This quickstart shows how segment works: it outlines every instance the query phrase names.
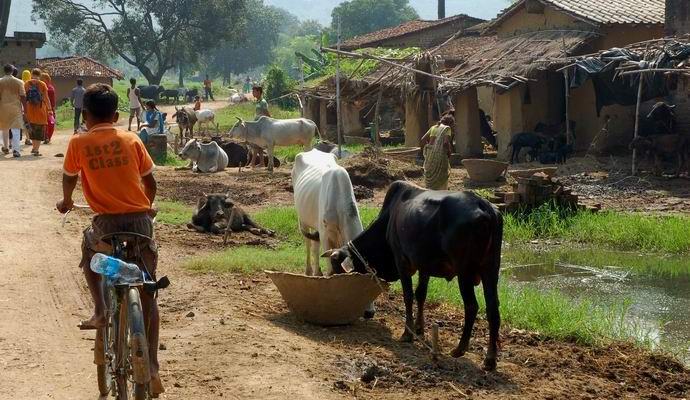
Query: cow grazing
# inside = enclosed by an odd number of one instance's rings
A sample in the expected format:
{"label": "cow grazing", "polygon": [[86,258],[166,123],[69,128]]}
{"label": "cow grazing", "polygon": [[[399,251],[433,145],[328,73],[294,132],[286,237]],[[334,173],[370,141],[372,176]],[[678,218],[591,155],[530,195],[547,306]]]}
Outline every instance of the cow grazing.
{"label": "cow grazing", "polygon": [[218,126],[215,122],[215,114],[212,110],[208,109],[204,109],[195,111],[196,118],[198,122],[199,126],[199,130],[201,130],[202,126],[206,129],[208,129],[209,124],[215,127],[218,131]]}
{"label": "cow grazing", "polygon": [[190,139],[186,144],[179,154],[179,157],[184,160],[188,160],[192,161],[192,170],[195,172],[210,173],[222,171],[228,166],[228,156],[224,150],[215,142],[206,143],[202,143],[195,139]]}
{"label": "cow grazing", "polygon": [[[379,216],[365,231],[343,247],[325,252],[323,257],[329,257],[334,271],[339,272],[353,271],[364,273],[373,270],[379,278],[389,282],[401,279],[406,313],[406,326],[401,341],[413,341],[412,328],[419,335],[424,335],[424,304],[430,277],[441,277],[449,281],[457,276],[465,310],[465,323],[458,347],[451,352],[452,357],[461,357],[468,350],[471,333],[479,309],[473,287],[481,282],[483,287],[490,333],[489,345],[484,364],[485,369],[492,370],[496,367],[500,324],[498,290],[503,225],[502,216],[492,204],[471,192],[429,191],[405,182],[399,181],[393,183],[387,193]],[[413,292],[412,276],[419,271],[418,288]],[[417,302],[417,319],[413,321],[413,296]]]}
{"label": "cow grazing", "polygon": [[642,155],[646,155],[649,160],[653,160],[654,166],[654,173],[661,176],[662,170],[662,161],[665,156],[677,162],[677,166],[674,174],[678,176],[686,162],[690,145],[690,141],[685,136],[672,134],[665,135],[654,135],[645,137],[639,136],[632,141],[629,147],[632,151],[634,149]]}
{"label": "cow grazing", "polygon": [[153,85],[145,86],[143,85],[138,87],[140,91],[140,97],[144,99],[150,99],[155,101],[159,101],[160,94],[166,89],[162,86],[157,85]]}
{"label": "cow grazing", "polygon": [[274,147],[292,145],[298,144],[304,146],[306,152],[311,150],[314,137],[320,138],[320,134],[318,128],[314,122],[304,118],[279,120],[263,116],[255,121],[244,121],[239,118],[237,123],[233,127],[229,133],[229,137],[255,144],[262,148],[267,149],[269,161],[268,171],[273,171],[274,167],[273,162]]}
{"label": "cow grazing", "polygon": [[176,105],[179,101],[180,93],[178,89],[167,89],[162,91],[159,95],[161,99],[164,99],[169,103],[173,101]]}
{"label": "cow grazing", "polygon": [[246,212],[245,212],[231,200],[229,193],[227,194],[215,194],[205,195],[199,199],[191,221],[187,226],[191,229],[201,232],[217,234],[224,233],[224,243],[227,243],[228,238],[232,232],[248,231],[259,236],[264,235],[273,236],[275,232],[263,228],[253,222]]}

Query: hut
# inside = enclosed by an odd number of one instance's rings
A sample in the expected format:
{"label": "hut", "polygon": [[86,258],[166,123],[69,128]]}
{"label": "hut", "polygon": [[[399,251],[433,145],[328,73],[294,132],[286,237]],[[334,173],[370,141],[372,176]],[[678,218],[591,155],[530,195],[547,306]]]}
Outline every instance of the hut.
{"label": "hut", "polygon": [[124,78],[123,73],[116,69],[110,67],[91,58],[83,56],[71,56],[67,57],[59,57],[39,59],[38,66],[50,75],[56,90],[57,98],[58,102],[62,102],[69,98],[72,90],[76,85],[76,79],[82,79],[85,87],[95,83],[104,83],[112,86],[114,79],[120,80]]}
{"label": "hut", "polygon": [[491,110],[483,110],[493,116],[494,128],[498,133],[498,158],[508,159],[507,148],[513,134],[534,129],[537,123],[556,124],[565,121],[566,109],[577,130],[575,149],[586,149],[608,119],[612,120],[611,129],[629,130],[634,110],[618,105],[609,106],[597,113],[595,90],[590,82],[570,92],[567,98],[564,76],[560,69],[569,63],[569,58],[664,36],[664,0],[621,0],[613,2],[594,0],[519,0],[503,12],[487,26],[484,35],[496,35],[496,40],[482,46],[467,61],[444,73],[447,78],[441,88],[452,97],[456,112],[457,130],[462,137],[457,142],[457,151],[464,156],[475,156],[481,154],[477,115],[479,87],[490,87],[493,93]]}
{"label": "hut", "polygon": [[0,49],[0,65],[11,64],[21,70],[26,69],[31,69],[37,67],[36,53],[37,49],[42,47],[46,41],[46,37],[45,33],[39,32],[14,32],[13,36],[5,36]]}

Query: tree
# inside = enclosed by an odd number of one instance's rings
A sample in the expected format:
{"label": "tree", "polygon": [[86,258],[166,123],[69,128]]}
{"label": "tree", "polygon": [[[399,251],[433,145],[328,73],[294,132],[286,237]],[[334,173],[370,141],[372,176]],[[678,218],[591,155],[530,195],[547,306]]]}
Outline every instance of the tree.
{"label": "tree", "polygon": [[297,17],[282,9],[276,7],[263,5],[263,0],[247,0],[247,32],[242,43],[229,42],[223,43],[219,49],[209,54],[211,68],[213,72],[220,74],[225,78],[229,78],[231,74],[241,74],[259,66],[263,66],[272,62],[272,53],[280,38],[281,33],[295,30],[299,23]]}
{"label": "tree", "polygon": [[408,0],[350,0],[342,3],[333,9],[332,14],[332,30],[337,31],[337,19],[339,15],[341,19],[341,34],[344,39],[371,32],[385,28],[395,26],[407,21],[419,18],[418,14],[410,5]]}
{"label": "tree", "polygon": [[63,48],[100,58],[118,56],[138,69],[151,84],[159,84],[163,76],[168,70],[190,61],[200,53],[197,49],[215,48],[222,41],[239,40],[244,26],[244,10],[245,0],[33,0],[33,13],[44,21],[54,41]]}

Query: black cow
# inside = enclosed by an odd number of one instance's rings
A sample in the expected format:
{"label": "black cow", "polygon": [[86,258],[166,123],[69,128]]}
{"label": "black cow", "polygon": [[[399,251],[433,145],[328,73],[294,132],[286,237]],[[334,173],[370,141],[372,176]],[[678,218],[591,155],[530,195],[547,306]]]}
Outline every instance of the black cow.
{"label": "black cow", "polygon": [[519,163],[519,155],[523,147],[524,148],[530,148],[530,154],[533,160],[537,158],[541,148],[546,142],[545,138],[533,132],[523,132],[514,135],[511,139],[509,146],[512,150],[510,161],[512,163]]}
{"label": "black cow", "polygon": [[644,130],[648,131],[647,135],[655,135],[674,134],[675,122],[675,113],[674,111],[675,105],[671,105],[664,102],[656,102],[646,117],[648,126],[651,125],[651,131],[647,126]]}
{"label": "black cow", "polygon": [[[500,321],[497,286],[499,275],[503,225],[502,216],[492,204],[471,192],[429,191],[405,182],[398,181],[393,183],[387,193],[378,218],[363,232],[350,243],[339,249],[326,251],[323,256],[329,257],[334,271],[342,273],[347,270],[366,273],[370,266],[380,278],[388,282],[401,280],[406,310],[406,327],[401,341],[411,341],[413,336],[409,329],[413,327],[418,335],[424,334],[424,304],[430,277],[441,277],[450,281],[457,275],[465,311],[465,323],[459,345],[450,353],[454,357],[461,357],[468,350],[471,333],[478,311],[478,306],[473,287],[482,282],[486,304],[490,333],[490,343],[483,367],[489,370],[496,368]],[[412,276],[419,270],[419,285],[413,293]],[[417,301],[417,319],[413,326],[413,294]]]}
{"label": "black cow", "polygon": [[188,225],[188,229],[193,229],[199,232],[206,232],[216,234],[224,234],[224,243],[232,232],[247,231],[253,234],[273,236],[274,232],[263,228],[257,225],[240,207],[235,205],[228,194],[211,194],[200,197],[198,201],[197,207],[192,217],[192,221]]}
{"label": "black cow", "polygon": [[192,89],[190,89],[186,91],[185,97],[188,103],[189,101],[189,103],[193,102],[195,97],[199,95],[199,90],[196,88]]}
{"label": "black cow", "polygon": [[160,95],[165,89],[163,86],[153,85],[146,86],[142,85],[138,87],[140,91],[140,97],[143,99],[150,99],[158,102]]}
{"label": "black cow", "polygon": [[661,176],[662,170],[662,159],[667,158],[677,162],[675,171],[675,175],[678,176],[686,162],[690,145],[690,141],[685,136],[679,135],[654,135],[646,137],[641,136],[634,138],[629,147],[638,151],[641,156],[645,156],[654,163],[654,173]]}
{"label": "black cow", "polygon": [[[249,160],[248,151],[247,146],[233,142],[225,142],[219,137],[215,137],[211,139],[218,144],[225,151],[228,156],[228,167],[245,167]],[[263,165],[264,167],[268,165],[268,159],[266,153],[263,151]],[[280,161],[274,157],[274,166],[280,166]]]}
{"label": "black cow", "polygon": [[177,89],[167,89],[165,90],[161,91],[159,96],[162,100],[163,98],[169,103],[170,103],[172,99],[176,105],[179,101],[180,93]]}

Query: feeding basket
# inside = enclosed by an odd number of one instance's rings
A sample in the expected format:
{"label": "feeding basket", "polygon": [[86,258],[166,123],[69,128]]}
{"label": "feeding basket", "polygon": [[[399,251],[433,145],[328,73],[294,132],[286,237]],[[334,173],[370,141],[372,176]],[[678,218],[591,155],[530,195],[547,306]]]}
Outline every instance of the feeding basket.
{"label": "feeding basket", "polygon": [[399,148],[389,149],[383,150],[383,154],[388,158],[390,158],[402,161],[414,162],[418,158],[420,154],[420,147],[401,147]]}
{"label": "feeding basket", "polygon": [[[333,275],[328,277],[318,277],[284,272],[264,271],[276,286],[291,312],[304,321],[321,326],[330,326],[351,324],[362,316],[368,304],[372,302],[381,292],[381,288],[371,274],[364,274],[354,273]],[[388,285],[381,281],[383,288],[387,289]]]}
{"label": "feeding basket", "polygon": [[499,177],[503,176],[509,165],[508,163],[493,160],[481,159],[465,159],[461,162],[465,167],[468,173],[470,180],[476,182],[495,182]]}

